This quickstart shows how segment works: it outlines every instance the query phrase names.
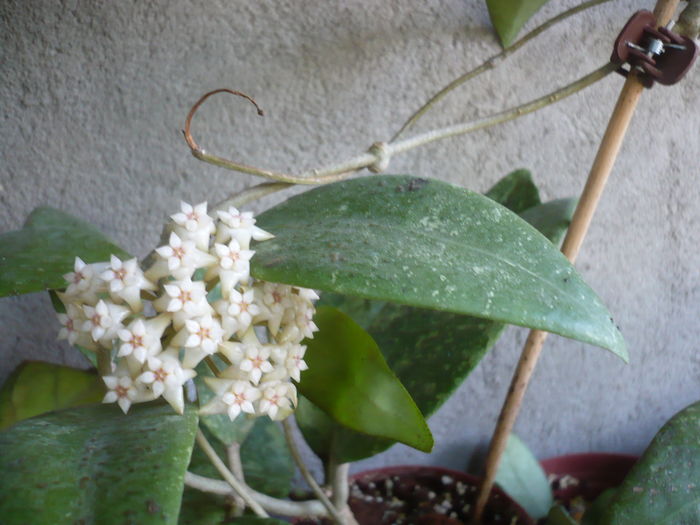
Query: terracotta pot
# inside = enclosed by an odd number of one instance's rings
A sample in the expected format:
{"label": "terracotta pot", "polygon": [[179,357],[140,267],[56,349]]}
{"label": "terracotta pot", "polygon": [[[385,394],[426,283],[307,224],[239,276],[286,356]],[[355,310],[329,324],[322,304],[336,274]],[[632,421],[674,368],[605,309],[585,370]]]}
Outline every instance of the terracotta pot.
{"label": "terracotta pot", "polygon": [[541,465],[550,478],[554,477],[553,486],[555,499],[566,503],[579,496],[590,502],[606,489],[620,485],[628,472],[636,462],[639,457],[631,455],[606,453],[587,453],[585,454],[575,454],[555,457],[541,461]]}
{"label": "terracotta pot", "polygon": [[[421,525],[457,525],[469,522],[469,516],[478,486],[478,479],[465,473],[438,467],[414,466],[396,466],[366,471],[351,476],[350,506],[360,525],[402,524]],[[493,491],[485,512],[483,524],[534,525],[535,521],[500,489],[496,487]],[[307,520],[298,522],[302,524],[319,523]]]}

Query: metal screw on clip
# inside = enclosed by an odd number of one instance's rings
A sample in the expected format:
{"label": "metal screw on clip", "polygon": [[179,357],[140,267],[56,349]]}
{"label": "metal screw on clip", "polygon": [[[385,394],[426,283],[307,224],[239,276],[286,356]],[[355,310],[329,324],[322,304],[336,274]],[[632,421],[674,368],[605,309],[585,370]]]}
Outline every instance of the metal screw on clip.
{"label": "metal screw on clip", "polygon": [[[611,59],[613,63],[620,65],[619,73],[626,77],[632,69],[639,73],[639,78],[645,87],[650,87],[656,82],[666,85],[672,85],[679,81],[691,67],[698,54],[697,44],[691,39],[672,32],[672,25],[656,28],[656,19],[651,12],[643,10],[634,14],[627,23],[617,38]],[[622,68],[623,64],[629,64],[630,70]]]}

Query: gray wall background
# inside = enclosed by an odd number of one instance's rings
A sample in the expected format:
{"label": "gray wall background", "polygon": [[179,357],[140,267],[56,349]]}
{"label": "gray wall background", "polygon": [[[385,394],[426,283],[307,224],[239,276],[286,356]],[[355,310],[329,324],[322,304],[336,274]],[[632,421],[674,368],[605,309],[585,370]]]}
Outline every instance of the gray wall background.
{"label": "gray wall background", "polygon": [[[0,4],[0,149],[0,232],[18,228],[33,207],[51,204],[90,221],[134,254],[144,255],[157,243],[163,219],[177,208],[180,200],[213,202],[257,180],[203,164],[191,157],[179,132],[189,107],[205,91],[224,86],[250,93],[267,110],[263,120],[242,100],[219,96],[204,107],[195,123],[196,136],[205,149],[265,167],[298,172],[362,152],[374,141],[387,139],[432,92],[499,50],[481,0],[374,0],[331,2],[317,0],[197,1],[3,0]],[[541,457],[576,451],[641,451],[666,418],[700,397],[700,250],[700,161],[700,69],[696,68],[684,82],[672,88],[657,87],[645,93],[577,266],[610,308],[627,339],[632,361],[627,366],[603,350],[555,337],[549,339],[516,429]],[[433,177],[482,191],[514,168],[530,168],[546,199],[576,195],[581,189],[623,79],[613,76],[563,102],[506,125],[418,149],[394,158],[389,171]],[[607,60],[617,32],[634,10],[654,3],[619,0],[591,10],[552,29],[499,68],[458,91],[435,109],[421,128],[453,123],[526,101],[589,72]],[[419,462],[462,467],[475,447],[490,435],[526,331],[512,328],[431,422],[436,439],[435,453],[427,455],[398,446],[360,466]],[[79,353],[55,341],[58,326],[45,293],[0,300],[0,382],[24,358],[85,365]],[[533,26],[578,0],[553,0],[527,27]],[[257,210],[275,202],[267,198]]]}

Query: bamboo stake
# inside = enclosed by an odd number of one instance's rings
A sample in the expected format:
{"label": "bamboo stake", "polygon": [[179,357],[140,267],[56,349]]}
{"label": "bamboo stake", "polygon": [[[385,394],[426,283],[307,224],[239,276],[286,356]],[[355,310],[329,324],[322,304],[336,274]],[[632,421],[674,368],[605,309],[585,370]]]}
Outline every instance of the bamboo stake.
{"label": "bamboo stake", "polygon": [[[596,156],[562,247],[562,252],[571,262],[575,261],[608,178],[610,174],[642,92],[644,88],[633,72],[628,77],[622,89]],[[502,455],[518,414],[526,390],[535,368],[545,340],[548,334],[538,330],[531,330],[525,344],[497,423],[487,456],[484,477],[481,484],[474,511],[474,522],[479,523],[490,494]],[[658,0],[654,13],[659,25],[664,26],[670,21],[677,8],[680,0]]]}

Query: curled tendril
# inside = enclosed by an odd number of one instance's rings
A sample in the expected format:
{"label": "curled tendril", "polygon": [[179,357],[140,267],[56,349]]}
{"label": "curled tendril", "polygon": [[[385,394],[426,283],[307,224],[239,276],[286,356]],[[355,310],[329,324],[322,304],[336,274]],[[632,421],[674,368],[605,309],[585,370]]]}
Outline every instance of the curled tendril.
{"label": "curled tendril", "polygon": [[203,103],[210,97],[219,93],[227,93],[244,98],[253,104],[255,107],[259,116],[264,116],[264,112],[253,98],[244,93],[226,88],[221,88],[209,92],[203,95],[191,108],[186,118],[183,133],[186,141],[188,145],[193,152],[197,151],[201,152],[203,151],[198,145],[192,136],[191,131],[191,123],[195,114]]}

